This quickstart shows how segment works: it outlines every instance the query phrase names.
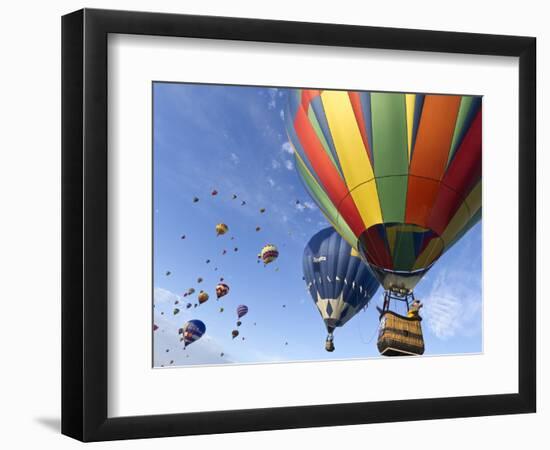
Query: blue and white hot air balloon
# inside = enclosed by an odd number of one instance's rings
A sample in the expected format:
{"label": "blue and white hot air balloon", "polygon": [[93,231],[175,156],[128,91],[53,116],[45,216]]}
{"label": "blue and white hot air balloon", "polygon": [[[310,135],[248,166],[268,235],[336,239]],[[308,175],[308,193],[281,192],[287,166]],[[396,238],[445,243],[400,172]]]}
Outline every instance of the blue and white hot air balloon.
{"label": "blue and white hot air balloon", "polygon": [[181,330],[182,338],[184,342],[184,346],[186,347],[202,337],[206,330],[206,326],[202,321],[195,319],[196,320],[191,320],[185,323]]}
{"label": "blue and white hot air balloon", "polygon": [[303,258],[303,269],[305,281],[310,294],[323,319],[328,332],[325,348],[330,352],[334,350],[333,333],[336,327],[341,327],[363,308],[367,305],[379,287],[379,283],[357,253],[333,228],[329,227],[320,231],[311,238],[305,248]]}

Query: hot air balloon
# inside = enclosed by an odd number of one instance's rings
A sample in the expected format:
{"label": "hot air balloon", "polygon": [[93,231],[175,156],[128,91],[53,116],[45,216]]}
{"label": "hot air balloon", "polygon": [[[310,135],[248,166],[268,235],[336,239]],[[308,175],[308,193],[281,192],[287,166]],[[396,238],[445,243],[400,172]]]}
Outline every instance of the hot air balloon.
{"label": "hot air balloon", "polygon": [[237,327],[240,327],[242,323],[240,320],[236,322]]}
{"label": "hot air balloon", "polygon": [[188,309],[192,307],[192,304],[191,303],[187,303],[186,305],[186,309]]}
{"label": "hot air balloon", "polygon": [[278,258],[279,254],[277,247],[271,244],[266,244],[262,249],[259,255],[258,255],[261,260],[263,261],[264,265],[266,265],[274,261]]}
{"label": "hot air balloon", "polygon": [[216,286],[216,294],[218,299],[228,294],[228,293],[230,289],[228,285],[224,283],[218,283]]}
{"label": "hot air balloon", "polygon": [[198,197],[194,197],[193,199],[193,203],[197,203],[199,200],[199,198]]}
{"label": "hot air balloon", "polygon": [[235,338],[239,335],[239,331],[235,329],[233,329],[231,335],[232,333],[232,337],[233,339]]}
{"label": "hot air balloon", "polygon": [[201,283],[203,280],[203,278],[202,277],[198,277],[197,279],[197,283]]}
{"label": "hot air balloon", "polygon": [[178,308],[174,308],[173,313],[173,315],[177,315],[180,311],[180,309]]}
{"label": "hot air balloon", "polygon": [[202,337],[206,330],[205,324],[199,320],[195,319],[189,321],[185,323],[181,330],[182,332],[184,344],[185,347],[194,342]]}
{"label": "hot air balloon", "polygon": [[209,299],[209,295],[204,291],[201,290],[198,295],[197,298],[199,302],[199,304],[203,304],[204,303]]}
{"label": "hot air balloon", "polygon": [[242,318],[244,316],[248,313],[248,307],[245,305],[239,305],[236,310],[237,312],[238,319]]}
{"label": "hot air balloon", "polygon": [[260,211],[260,213],[263,213],[267,210],[265,208],[261,208]]}
{"label": "hot air balloon", "polygon": [[341,327],[363,308],[367,306],[380,285],[369,269],[362,261],[360,257],[353,249],[333,228],[329,227],[320,231],[312,237],[305,247],[303,257],[303,272],[307,288],[326,326],[328,333],[325,347],[327,351],[334,351],[333,334],[336,327]]}
{"label": "hot air balloon", "polygon": [[156,331],[159,327],[155,324],[153,324],[153,331]]}
{"label": "hot air balloon", "polygon": [[218,223],[215,228],[217,236],[226,234],[228,230],[228,226],[227,225],[223,223]]}
{"label": "hot air balloon", "polygon": [[481,97],[474,96],[307,90],[295,90],[289,97],[285,119],[289,137],[294,147],[297,170],[312,198],[339,234],[358,250],[386,291],[382,315],[389,311],[390,301],[401,300],[407,303],[414,299],[413,288],[444,253],[481,219]]}
{"label": "hot air balloon", "polygon": [[218,191],[214,189],[211,193],[212,196],[216,196],[218,193]]}

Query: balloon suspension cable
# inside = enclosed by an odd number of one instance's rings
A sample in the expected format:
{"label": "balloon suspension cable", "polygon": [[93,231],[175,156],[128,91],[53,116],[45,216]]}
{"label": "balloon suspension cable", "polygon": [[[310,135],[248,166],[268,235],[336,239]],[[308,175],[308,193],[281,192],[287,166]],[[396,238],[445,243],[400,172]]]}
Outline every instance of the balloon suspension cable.
{"label": "balloon suspension cable", "polygon": [[358,330],[360,339],[363,344],[367,345],[371,343],[375,335],[376,337],[378,330],[378,324],[375,326],[370,338],[366,342],[363,336],[363,334],[361,330],[361,325],[360,321],[357,321]]}
{"label": "balloon suspension cable", "polygon": [[411,301],[415,301],[415,297],[413,291],[409,289],[397,288],[392,288],[385,291],[384,296],[383,306],[380,312],[380,316],[389,311],[393,300],[394,305],[398,302],[404,302],[408,313]]}

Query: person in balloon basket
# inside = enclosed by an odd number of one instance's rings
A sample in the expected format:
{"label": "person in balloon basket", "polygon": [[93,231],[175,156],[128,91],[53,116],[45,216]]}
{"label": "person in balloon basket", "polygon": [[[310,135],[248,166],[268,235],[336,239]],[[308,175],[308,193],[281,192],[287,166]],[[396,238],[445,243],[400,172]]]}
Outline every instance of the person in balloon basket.
{"label": "person in balloon basket", "polygon": [[423,305],[419,300],[414,300],[411,304],[408,310],[407,315],[408,318],[418,318],[419,316],[419,312]]}

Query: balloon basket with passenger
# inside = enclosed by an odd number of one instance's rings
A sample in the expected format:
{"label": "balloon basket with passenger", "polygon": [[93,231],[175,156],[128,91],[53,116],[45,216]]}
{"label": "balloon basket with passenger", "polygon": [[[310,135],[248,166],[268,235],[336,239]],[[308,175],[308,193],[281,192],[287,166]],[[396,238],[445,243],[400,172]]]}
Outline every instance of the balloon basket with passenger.
{"label": "balloon basket with passenger", "polygon": [[[380,313],[380,319],[377,346],[381,355],[386,356],[409,356],[422,355],[424,352],[424,343],[421,324],[422,319],[418,313],[423,304],[414,297],[412,290],[401,288],[393,288],[384,292],[384,301],[382,309],[377,308]],[[407,313],[403,315],[396,312],[396,307],[400,304],[405,304]]]}

